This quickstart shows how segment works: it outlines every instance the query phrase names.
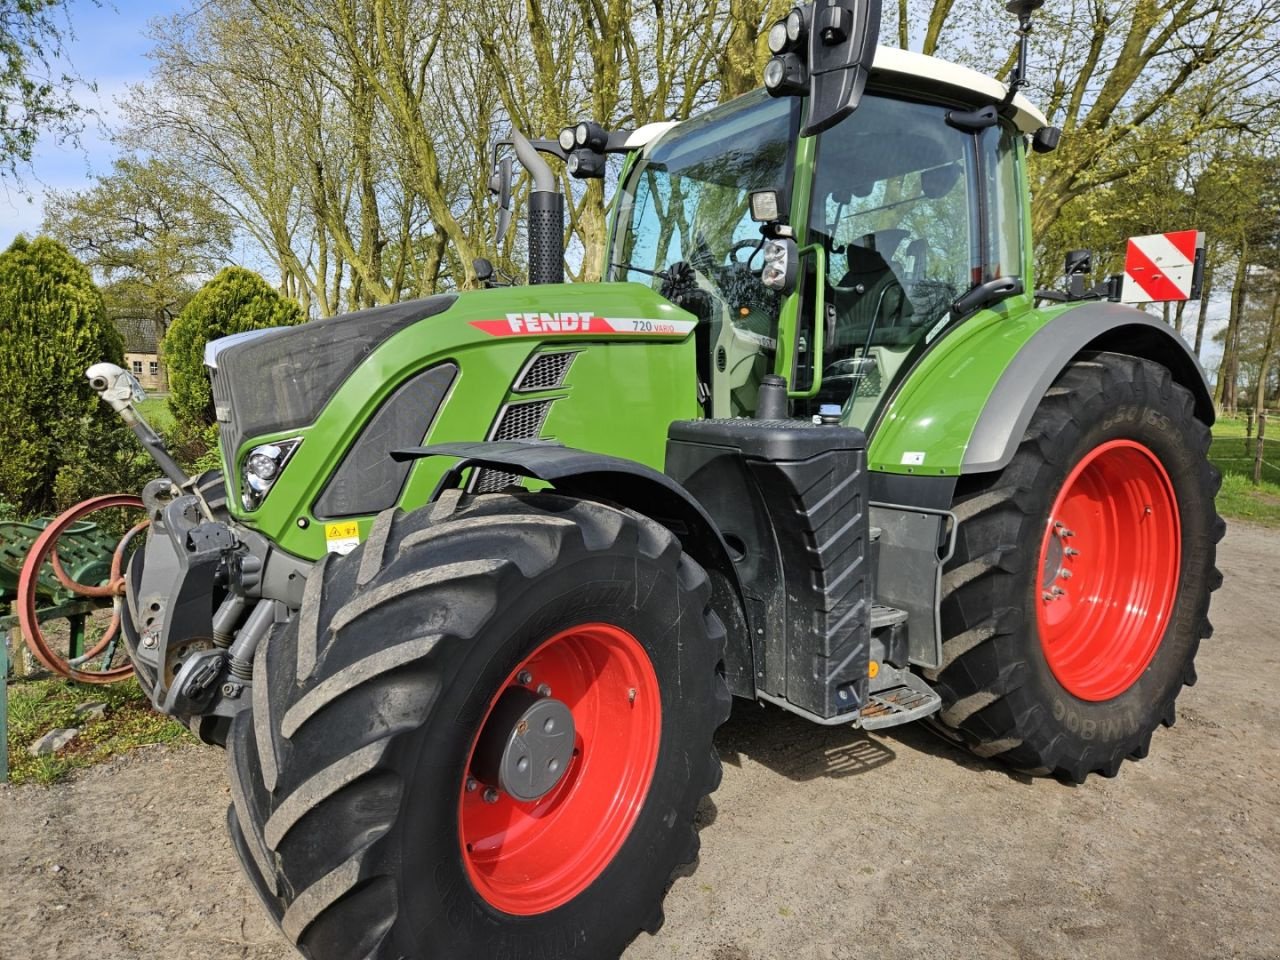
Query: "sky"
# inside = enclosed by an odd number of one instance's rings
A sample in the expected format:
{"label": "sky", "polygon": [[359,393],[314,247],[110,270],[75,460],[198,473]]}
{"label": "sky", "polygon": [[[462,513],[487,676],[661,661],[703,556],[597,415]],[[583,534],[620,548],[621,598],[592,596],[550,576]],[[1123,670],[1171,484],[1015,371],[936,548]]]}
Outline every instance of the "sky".
{"label": "sky", "polygon": [[[81,89],[78,98],[81,103],[98,111],[102,125],[108,128],[120,118],[116,102],[129,85],[145,80],[149,71],[147,25],[151,18],[175,13],[184,5],[174,0],[103,0],[100,5],[88,0],[73,0],[68,6],[74,38],[68,45],[68,58],[78,75],[97,82],[97,93]],[[108,173],[116,152],[99,123],[90,119],[79,148],[69,144],[59,147],[46,137],[37,145],[33,161],[34,172],[24,172],[22,188],[0,183],[0,249],[6,248],[18,233],[36,234],[43,218],[43,196],[46,190],[83,189],[89,186],[94,175]]]}
{"label": "sky", "polygon": [[[43,217],[43,196],[47,190],[88,189],[95,175],[108,173],[117,150],[109,141],[109,130],[121,117],[116,101],[130,85],[144,81],[149,73],[147,26],[151,19],[176,13],[188,5],[178,0],[73,0],[67,5],[75,37],[68,45],[69,60],[78,74],[97,83],[97,92],[81,91],[81,102],[99,112],[99,121],[90,121],[78,147],[68,144],[60,147],[46,138],[37,145],[32,165],[34,172],[24,174],[23,190],[0,181],[0,250],[4,250],[19,233],[37,234]],[[1226,298],[1215,297],[1209,308],[1209,335],[1223,325],[1226,309]],[[1206,336],[1204,363],[1211,371],[1216,367],[1222,348]],[[1194,306],[1187,316],[1188,340],[1194,332]],[[262,270],[266,263],[250,262],[246,265]],[[1175,224],[1169,229],[1184,229],[1195,225]],[[250,261],[258,259],[249,253]]]}

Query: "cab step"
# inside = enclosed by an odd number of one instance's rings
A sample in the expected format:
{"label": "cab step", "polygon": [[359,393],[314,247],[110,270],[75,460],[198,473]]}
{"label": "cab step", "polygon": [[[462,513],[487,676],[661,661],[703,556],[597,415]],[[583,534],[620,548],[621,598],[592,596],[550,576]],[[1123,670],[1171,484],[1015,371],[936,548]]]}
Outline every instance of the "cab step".
{"label": "cab step", "polygon": [[898,685],[875,691],[869,694],[867,702],[854,722],[854,726],[869,730],[881,729],[914,721],[929,716],[941,708],[941,698],[924,680],[909,671],[899,671],[897,677]]}

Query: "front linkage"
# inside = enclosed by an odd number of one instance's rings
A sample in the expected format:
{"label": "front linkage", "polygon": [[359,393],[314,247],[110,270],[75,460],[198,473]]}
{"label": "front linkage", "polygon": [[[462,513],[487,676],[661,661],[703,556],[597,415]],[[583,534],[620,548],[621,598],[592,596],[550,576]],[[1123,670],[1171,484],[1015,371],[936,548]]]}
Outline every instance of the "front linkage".
{"label": "front linkage", "polygon": [[112,364],[97,364],[87,372],[92,386],[124,419],[167,474],[148,483],[142,493],[143,505],[151,524],[145,548],[134,553],[127,568],[127,612],[121,627],[141,685],[158,711],[186,720],[204,741],[222,743],[230,719],[247,705],[246,689],[252,684],[252,660],[258,644],[276,624],[287,622],[299,608],[310,564],[275,548],[268,540],[231,520],[226,511],[223,477],[216,471],[189,478],[168,455],[157,435],[133,405],[142,394],[130,373]]}

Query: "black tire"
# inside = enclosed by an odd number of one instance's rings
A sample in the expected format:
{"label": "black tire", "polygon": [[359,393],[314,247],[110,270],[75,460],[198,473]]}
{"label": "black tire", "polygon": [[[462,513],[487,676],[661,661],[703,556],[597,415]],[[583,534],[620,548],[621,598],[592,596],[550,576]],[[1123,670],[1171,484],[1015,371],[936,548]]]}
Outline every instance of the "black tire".
{"label": "black tire", "polygon": [[[1114,777],[1124,759],[1145,757],[1155,727],[1174,724],[1176,698],[1183,686],[1195,683],[1194,659],[1201,639],[1212,635],[1208,612],[1211,592],[1222,582],[1215,565],[1216,545],[1226,530],[1213,505],[1221,477],[1207,459],[1209,427],[1195,417],[1193,396],[1161,365],[1128,356],[1100,352],[1070,363],[1043,398],[1011,463],[997,474],[977,478],[959,488],[953,508],[958,519],[957,550],[944,574],[942,608],[943,664],[929,675],[944,702],[935,722],[981,757],[993,757],[1022,770],[1082,782],[1091,771]],[[1102,444],[1115,440],[1135,440],[1154,453],[1170,478],[1181,521],[1181,569],[1171,620],[1147,668],[1122,692],[1106,700],[1080,699],[1061,684],[1046,660],[1037,623],[1037,605],[1044,601],[1040,547],[1055,499],[1074,466]]]}
{"label": "black tire", "polygon": [[[722,673],[723,628],[711,609],[707,577],[667,529],[633,512],[549,494],[459,496],[455,491],[411,515],[389,510],[378,517],[364,545],[346,557],[326,557],[311,575],[300,614],[266,641],[255,657],[253,709],[236,717],[227,743],[234,802],[228,816],[232,838],[247,873],[285,934],[312,960],[485,958],[502,956],[616,958],[641,929],[656,932],[673,872],[696,859],[695,809],[719,785],[721,767],[711,737],[729,713],[730,697]],[[585,618],[619,625],[641,642],[655,670],[661,694],[661,729],[655,772],[639,813],[616,854],[583,892],[548,912],[523,917],[496,910],[469,881],[459,837],[459,799],[471,748],[491,697],[541,641]]]}

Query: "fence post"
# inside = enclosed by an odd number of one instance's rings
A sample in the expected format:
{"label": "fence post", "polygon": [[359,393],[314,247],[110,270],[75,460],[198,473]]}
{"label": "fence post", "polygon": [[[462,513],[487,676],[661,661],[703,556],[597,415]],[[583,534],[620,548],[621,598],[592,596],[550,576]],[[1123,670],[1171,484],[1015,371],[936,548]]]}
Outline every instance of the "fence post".
{"label": "fence post", "polygon": [[1254,459],[1253,476],[1253,484],[1258,487],[1261,483],[1262,473],[1266,416],[1264,412],[1258,411],[1258,428]]}

